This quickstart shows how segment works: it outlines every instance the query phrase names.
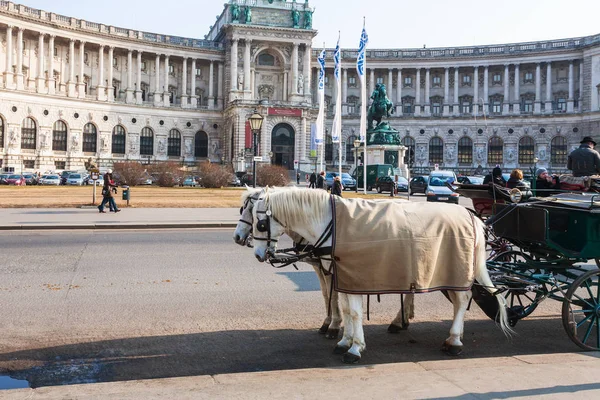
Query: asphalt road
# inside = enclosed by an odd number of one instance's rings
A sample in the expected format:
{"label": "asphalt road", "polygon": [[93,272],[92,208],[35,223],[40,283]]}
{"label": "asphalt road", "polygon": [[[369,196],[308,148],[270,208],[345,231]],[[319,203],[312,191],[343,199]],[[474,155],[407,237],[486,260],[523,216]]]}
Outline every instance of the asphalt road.
{"label": "asphalt road", "polygon": [[[310,266],[300,265],[300,271],[289,268],[277,270],[256,261],[251,250],[233,244],[231,230],[162,230],[156,231],[0,232],[3,254],[0,270],[0,303],[2,307],[0,346],[0,368],[14,378],[28,380],[33,387],[50,385],[290,369],[341,366],[341,357],[331,354],[335,343],[315,333],[326,313],[316,277]],[[361,363],[365,364],[448,359],[439,349],[449,330],[452,307],[440,293],[417,296],[415,319],[406,333],[390,334],[385,330],[398,309],[399,295],[383,296],[381,304],[371,299],[370,321],[365,321],[367,348]],[[473,305],[465,324],[465,358],[498,357],[514,355],[555,353],[578,351],[564,333],[560,319],[560,304],[547,300],[529,320],[521,321],[516,328],[518,335],[509,340]]]}

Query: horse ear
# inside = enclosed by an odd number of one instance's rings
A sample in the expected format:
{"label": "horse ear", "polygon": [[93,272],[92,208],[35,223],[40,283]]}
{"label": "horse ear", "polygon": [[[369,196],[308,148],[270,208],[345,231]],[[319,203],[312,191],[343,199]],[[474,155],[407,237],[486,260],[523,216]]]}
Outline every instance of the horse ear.
{"label": "horse ear", "polygon": [[268,193],[269,191],[269,186],[267,185],[264,190],[265,190],[265,193]]}

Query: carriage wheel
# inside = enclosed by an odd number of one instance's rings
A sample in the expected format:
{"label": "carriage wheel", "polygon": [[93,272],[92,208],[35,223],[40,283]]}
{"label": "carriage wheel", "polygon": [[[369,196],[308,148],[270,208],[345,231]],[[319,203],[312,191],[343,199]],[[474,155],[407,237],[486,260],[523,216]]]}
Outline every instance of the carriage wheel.
{"label": "carriage wheel", "polygon": [[595,260],[596,264],[598,267],[599,269],[600,267],[600,258],[596,258]]}
{"label": "carriage wheel", "polygon": [[[531,285],[518,279],[513,279],[504,271],[500,270],[493,266],[488,265],[490,277],[495,286],[508,289],[503,294],[509,308],[519,320],[531,314],[537,307],[540,301],[542,301],[546,290],[544,285],[541,290],[532,290]],[[516,268],[520,274],[527,275],[539,274],[541,271],[535,268],[528,268],[527,263],[533,260],[520,251],[510,250],[496,255],[489,261],[503,262],[520,265]]]}
{"label": "carriage wheel", "polygon": [[566,332],[572,341],[584,350],[595,351],[600,350],[600,270],[596,269],[588,272],[576,279],[570,287],[565,296],[562,309],[562,321]]}

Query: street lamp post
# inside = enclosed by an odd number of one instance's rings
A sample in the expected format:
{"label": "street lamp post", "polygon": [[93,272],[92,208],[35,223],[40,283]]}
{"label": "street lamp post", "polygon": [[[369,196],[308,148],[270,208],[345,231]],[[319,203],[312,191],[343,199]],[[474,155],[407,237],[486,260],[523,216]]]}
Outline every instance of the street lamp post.
{"label": "street lamp post", "polygon": [[256,169],[257,145],[257,136],[261,130],[264,117],[260,114],[255,109],[252,115],[248,119],[253,136],[253,188],[257,187],[256,186],[256,182],[257,178]]}
{"label": "street lamp post", "polygon": [[355,168],[354,173],[356,177],[355,183],[355,193],[357,193],[358,189],[358,175],[357,170],[358,172],[358,166],[357,162],[358,158],[358,148],[360,147],[361,141],[357,139],[353,141],[353,143],[355,150]]}

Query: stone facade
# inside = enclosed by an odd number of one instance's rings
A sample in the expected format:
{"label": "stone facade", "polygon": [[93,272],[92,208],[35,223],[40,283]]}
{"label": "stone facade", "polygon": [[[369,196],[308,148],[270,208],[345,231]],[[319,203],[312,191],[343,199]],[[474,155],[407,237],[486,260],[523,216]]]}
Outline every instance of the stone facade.
{"label": "stone facade", "polygon": [[[311,152],[310,133],[317,116],[317,51],[311,48],[316,32],[312,26],[312,9],[307,2],[272,0],[229,0],[204,39],[183,38],[113,27],[39,10],[0,0],[0,134],[0,158],[2,166],[24,171],[79,169],[90,156],[105,168],[122,159],[146,162],[169,160],[190,164],[206,160],[231,164],[236,171],[244,171],[251,165],[253,150],[247,119],[255,109],[265,116],[258,153],[266,160],[292,168],[296,159],[302,171],[310,171],[316,163]],[[406,160],[415,172],[425,172],[434,165],[470,172],[480,166],[486,170],[498,164],[504,168],[546,166],[558,171],[564,168],[565,155],[587,134],[600,140],[600,35],[573,39],[488,46],[430,49],[367,49],[367,84],[369,89],[382,82],[395,106],[390,125],[399,130],[408,149]],[[328,167],[341,164],[346,170],[354,165],[353,142],[359,136],[360,86],[355,68],[357,49],[342,50],[342,88],[334,88],[332,49],[328,49],[326,78],[327,130],[331,129],[336,90],[342,90],[343,111],[342,160],[337,160],[337,147],[326,134],[325,157]]]}

